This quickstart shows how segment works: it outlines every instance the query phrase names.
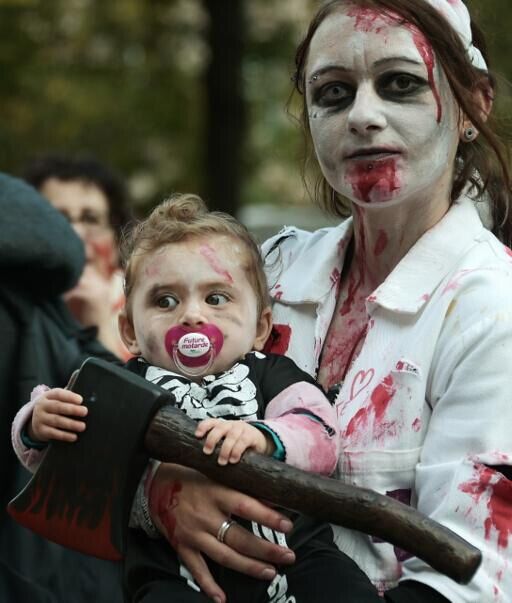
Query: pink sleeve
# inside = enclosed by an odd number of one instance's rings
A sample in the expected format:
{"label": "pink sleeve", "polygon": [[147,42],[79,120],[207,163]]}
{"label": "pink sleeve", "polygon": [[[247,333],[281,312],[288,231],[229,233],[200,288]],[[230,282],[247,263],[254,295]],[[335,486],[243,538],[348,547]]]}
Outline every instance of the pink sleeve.
{"label": "pink sleeve", "polygon": [[32,391],[30,401],[19,410],[12,423],[11,434],[12,446],[18,458],[25,468],[34,473],[39,466],[46,452],[46,448],[42,450],[27,448],[22,441],[21,434],[26,424],[31,418],[35,402],[40,395],[50,389],[44,385],[38,385]]}
{"label": "pink sleeve", "polygon": [[337,463],[339,451],[339,437],[336,410],[318,387],[306,382],[299,382],[288,387],[271,400],[266,409],[263,423],[273,430],[281,441],[285,450],[285,462],[303,470],[329,475],[334,471]]}

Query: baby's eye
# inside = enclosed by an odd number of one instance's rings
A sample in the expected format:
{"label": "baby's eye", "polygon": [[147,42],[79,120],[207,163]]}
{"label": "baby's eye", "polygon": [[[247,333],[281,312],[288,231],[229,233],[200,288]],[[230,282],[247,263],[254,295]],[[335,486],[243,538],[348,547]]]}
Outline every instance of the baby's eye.
{"label": "baby's eye", "polygon": [[208,295],[206,298],[206,302],[210,305],[222,305],[228,302],[229,298],[225,295],[220,293],[215,293]]}
{"label": "baby's eye", "polygon": [[168,308],[169,309],[175,309],[179,302],[178,301],[174,296],[170,295],[165,295],[160,297],[157,300],[157,306],[164,309]]}

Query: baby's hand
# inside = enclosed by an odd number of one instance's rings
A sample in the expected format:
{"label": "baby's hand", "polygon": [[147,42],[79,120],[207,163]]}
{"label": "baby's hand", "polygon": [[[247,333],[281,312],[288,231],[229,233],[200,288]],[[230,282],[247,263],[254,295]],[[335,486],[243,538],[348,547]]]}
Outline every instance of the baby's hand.
{"label": "baby's hand", "polygon": [[69,442],[77,441],[77,432],[83,432],[87,425],[82,421],[76,420],[72,417],[85,417],[88,411],[86,407],[81,405],[83,400],[82,396],[67,389],[55,388],[45,392],[36,400],[31,420],[28,426],[28,434],[30,438],[37,441],[46,442],[51,439]]}
{"label": "baby's hand", "polygon": [[224,438],[218,457],[218,464],[223,465],[239,462],[242,455],[249,448],[261,454],[265,454],[269,455],[273,453],[275,446],[271,439],[265,435],[262,431],[246,422],[241,420],[207,419],[199,423],[194,435],[200,439],[207,435],[206,440],[203,448],[203,452],[208,455],[212,453],[217,443]]}

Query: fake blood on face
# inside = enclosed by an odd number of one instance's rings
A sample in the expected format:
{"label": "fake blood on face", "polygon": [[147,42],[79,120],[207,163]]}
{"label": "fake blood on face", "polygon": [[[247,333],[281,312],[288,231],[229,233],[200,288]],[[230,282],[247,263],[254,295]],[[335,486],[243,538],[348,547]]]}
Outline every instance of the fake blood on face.
{"label": "fake blood on face", "polygon": [[380,33],[388,25],[396,24],[399,17],[372,8],[356,6],[347,11],[347,16],[355,18],[355,27],[356,31],[371,32]]}
{"label": "fake blood on face", "polygon": [[347,179],[353,190],[354,196],[358,199],[366,203],[375,202],[381,202],[389,200],[400,187],[395,158],[388,158],[375,161],[365,160],[360,160],[352,164],[347,173]]}
{"label": "fake blood on face", "polygon": [[436,85],[434,76],[435,56],[431,45],[422,33],[415,28],[411,28],[413,40],[424,62],[427,69],[428,81],[437,105],[437,122],[440,123],[442,116],[442,108],[440,95]]}

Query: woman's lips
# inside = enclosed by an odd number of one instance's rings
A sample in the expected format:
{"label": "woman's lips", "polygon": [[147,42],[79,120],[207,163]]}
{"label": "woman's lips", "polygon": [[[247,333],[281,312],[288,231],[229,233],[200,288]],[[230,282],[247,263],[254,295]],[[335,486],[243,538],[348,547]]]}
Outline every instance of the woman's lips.
{"label": "woman's lips", "polygon": [[371,148],[373,149],[363,149],[354,151],[349,153],[345,155],[345,159],[353,161],[378,161],[384,159],[388,159],[392,157],[397,156],[401,154],[399,150],[397,149]]}

